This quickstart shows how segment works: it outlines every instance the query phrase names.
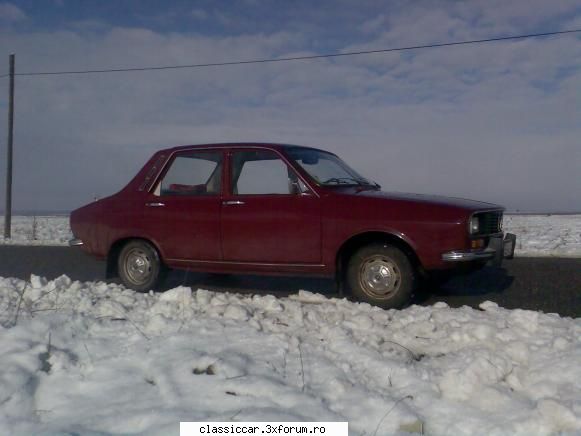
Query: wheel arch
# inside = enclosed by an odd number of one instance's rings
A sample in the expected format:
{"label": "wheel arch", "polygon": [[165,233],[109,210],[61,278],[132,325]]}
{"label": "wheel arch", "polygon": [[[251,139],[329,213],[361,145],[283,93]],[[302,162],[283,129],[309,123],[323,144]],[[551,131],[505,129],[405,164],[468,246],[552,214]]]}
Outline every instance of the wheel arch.
{"label": "wheel arch", "polygon": [[359,249],[372,243],[386,243],[400,249],[409,259],[413,266],[419,273],[423,273],[423,269],[422,264],[412,245],[402,237],[393,233],[382,231],[367,231],[352,236],[343,243],[339,249],[336,256],[336,274],[338,280],[344,280],[347,268],[347,264],[352,255]]}
{"label": "wheel arch", "polygon": [[162,264],[164,264],[163,258],[161,252],[159,248],[155,242],[145,237],[128,236],[119,239],[112,243],[109,250],[107,254],[106,263],[106,278],[108,279],[118,277],[118,264],[117,260],[120,253],[124,245],[131,241],[137,241],[135,240],[143,241],[148,243],[155,249]]}

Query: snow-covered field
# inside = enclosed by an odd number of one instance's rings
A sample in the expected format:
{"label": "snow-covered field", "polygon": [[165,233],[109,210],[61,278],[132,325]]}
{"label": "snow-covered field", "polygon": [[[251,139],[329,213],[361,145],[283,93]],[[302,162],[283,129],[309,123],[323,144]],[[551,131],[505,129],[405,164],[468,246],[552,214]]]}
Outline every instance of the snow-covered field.
{"label": "snow-covered field", "polygon": [[71,231],[69,225],[69,216],[12,216],[11,239],[3,239],[4,218],[0,216],[0,245],[4,244],[23,245],[66,245],[72,237]]}
{"label": "snow-covered field", "polygon": [[517,244],[515,252],[516,256],[540,256],[581,257],[581,215],[504,215],[504,227],[505,231],[517,234]]}
{"label": "snow-covered field", "polygon": [[[429,435],[581,435],[581,320],[522,310],[507,310],[487,301],[477,310],[467,307],[453,309],[444,304],[387,311],[369,306],[305,292],[285,298],[217,293],[180,287],[161,293],[139,294],[114,284],[73,282],[65,275],[51,282],[33,275],[29,281],[0,277],[0,435],[65,434],[143,434],[178,435],[180,421],[348,421],[350,435],[400,435],[402,429],[421,429]],[[573,216],[506,216],[504,229],[518,233],[517,255],[581,255],[581,215]],[[67,217],[32,218],[16,217],[14,221],[12,244],[64,244],[71,237]]]}
{"label": "snow-covered field", "polygon": [[[505,215],[504,224],[505,231],[517,234],[517,245],[515,253],[518,256],[546,256],[581,257],[581,215]],[[15,216],[13,220],[12,239],[6,240],[0,237],[0,244],[31,245],[65,245],[72,236],[69,226],[67,216],[49,217],[33,217]],[[0,218],[0,225],[3,229],[3,218]]]}
{"label": "snow-covered field", "polygon": [[0,279],[0,434],[179,434],[179,420],[246,421],[349,421],[350,435],[384,435],[397,433],[402,425],[423,422],[425,435],[533,435],[581,434],[581,320],[522,310],[505,310],[488,301],[477,310],[466,307],[454,310],[443,304],[389,311],[309,293],[278,299],[272,296],[245,296],[179,287],[161,294],[139,294],[111,284],[72,282],[64,276],[49,282],[34,275],[29,282],[13,279]]}

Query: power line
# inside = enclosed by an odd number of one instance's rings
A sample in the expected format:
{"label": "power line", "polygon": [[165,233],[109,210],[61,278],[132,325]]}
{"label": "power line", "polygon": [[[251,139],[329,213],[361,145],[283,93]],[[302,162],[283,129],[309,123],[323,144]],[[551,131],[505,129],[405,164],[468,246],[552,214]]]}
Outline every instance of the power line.
{"label": "power line", "polygon": [[[48,72],[27,72],[14,74],[17,76],[38,76],[61,75],[86,74],[143,71],[186,69],[240,65],[282,62],[312,60],[317,59],[343,57],[370,54],[396,52],[422,49],[446,47],[462,45],[477,44],[500,41],[524,39],[529,38],[553,36],[576,33],[581,33],[581,29],[570,30],[540,33],[491,38],[475,40],[469,40],[443,43],[439,43],[383,49],[355,51],[341,53],[277,58],[222,62],[181,65],[175,65],[151,67],[119,68],[87,70],[79,70]],[[2,75],[0,78],[8,77],[8,75]]]}

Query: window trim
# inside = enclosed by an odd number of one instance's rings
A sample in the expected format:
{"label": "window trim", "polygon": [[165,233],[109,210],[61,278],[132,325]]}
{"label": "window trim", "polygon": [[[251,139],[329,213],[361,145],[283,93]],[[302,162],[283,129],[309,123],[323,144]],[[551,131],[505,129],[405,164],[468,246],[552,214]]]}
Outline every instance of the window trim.
{"label": "window trim", "polygon": [[159,183],[160,179],[164,176],[175,155],[188,152],[207,151],[212,151],[222,153],[224,163],[222,174],[222,185],[221,198],[230,198],[234,196],[229,190],[230,178],[229,174],[231,162],[230,157],[232,152],[240,150],[267,150],[272,151],[278,155],[284,162],[294,170],[298,177],[308,188],[308,192],[301,195],[304,196],[313,196],[317,198],[321,197],[319,190],[324,188],[315,184],[304,171],[300,166],[298,167],[285,155],[283,151],[267,146],[255,145],[246,145],[238,147],[227,144],[218,144],[220,145],[198,146],[191,146],[191,148],[182,148],[170,152],[166,150],[166,158],[156,175],[151,179],[146,191],[150,195],[154,192]]}
{"label": "window trim", "polygon": [[[320,195],[295,167],[284,154],[272,148],[256,146],[246,146],[238,148],[230,148],[227,153],[227,165],[223,165],[226,172],[225,177],[224,192],[227,198],[242,197],[290,197],[313,196],[319,198]],[[254,194],[237,194],[233,192],[232,179],[232,170],[233,155],[238,152],[257,151],[257,150],[270,152],[274,154],[286,165],[307,188],[307,192],[296,194],[289,193],[285,194],[276,193]]]}

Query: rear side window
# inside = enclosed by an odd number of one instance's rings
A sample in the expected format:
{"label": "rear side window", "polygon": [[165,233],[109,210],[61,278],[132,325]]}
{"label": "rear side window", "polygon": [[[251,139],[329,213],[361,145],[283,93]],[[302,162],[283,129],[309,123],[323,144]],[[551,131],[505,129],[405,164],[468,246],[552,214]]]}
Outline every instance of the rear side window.
{"label": "rear side window", "polygon": [[188,152],[178,154],[171,163],[170,167],[163,177],[156,193],[163,196],[168,195],[195,196],[204,195],[217,195],[221,192],[222,152]]}

